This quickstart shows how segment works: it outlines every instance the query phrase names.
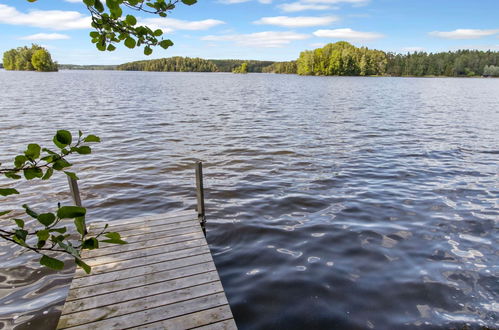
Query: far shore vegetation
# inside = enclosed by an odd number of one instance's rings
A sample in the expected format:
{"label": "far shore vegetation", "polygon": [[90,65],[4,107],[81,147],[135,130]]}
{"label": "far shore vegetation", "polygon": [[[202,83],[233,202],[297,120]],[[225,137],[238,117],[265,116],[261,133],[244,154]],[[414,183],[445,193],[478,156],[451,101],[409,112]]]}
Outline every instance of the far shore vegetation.
{"label": "far shore vegetation", "polygon": [[3,65],[6,70],[29,71],[34,71],[47,72],[58,71],[58,63],[53,61],[49,52],[44,47],[33,44],[29,49],[27,46],[21,47],[7,51],[3,54]]}
{"label": "far shore vegetation", "polygon": [[[119,65],[82,65],[62,64],[58,65],[58,69],[69,70],[114,70],[137,71],[176,72],[200,72],[267,73],[327,76],[382,76],[423,77],[499,77],[499,52],[471,50],[462,50],[436,53],[418,52],[399,54],[361,47],[356,47],[345,41],[327,44],[323,47],[312,50],[303,51],[297,60],[283,62],[229,59],[208,59],[184,57],[177,56],[173,57],[130,62]],[[31,61],[26,60],[33,51],[33,47],[40,48],[42,47],[33,44],[32,48],[22,47],[4,53],[4,69],[21,70],[55,71],[57,67],[47,64],[42,68],[50,68],[50,70],[36,69]],[[20,60],[10,60],[13,51],[24,54]],[[48,55],[51,62],[50,54],[42,48]]]}

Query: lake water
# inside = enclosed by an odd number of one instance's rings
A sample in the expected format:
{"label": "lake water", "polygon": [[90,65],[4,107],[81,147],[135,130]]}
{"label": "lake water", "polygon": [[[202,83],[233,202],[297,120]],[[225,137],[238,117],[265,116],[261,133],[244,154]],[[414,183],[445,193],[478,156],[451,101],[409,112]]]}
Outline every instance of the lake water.
{"label": "lake water", "polygon": [[[44,142],[48,147],[56,128],[97,134],[103,139],[92,155],[74,159],[89,220],[123,218],[195,208],[194,161],[204,161],[208,240],[239,329],[427,329],[472,326],[499,327],[499,251],[498,247],[499,191],[499,79],[443,79],[327,77],[305,77],[290,75],[63,71],[58,73],[0,72],[0,162],[12,159],[28,142]],[[0,242],[0,323],[5,328],[52,329],[56,323],[72,276],[71,266],[58,274],[40,267],[34,255]],[[68,200],[66,179],[59,175],[49,182],[20,183],[21,197],[3,199],[2,210],[27,202],[41,210]],[[2,177],[0,185],[10,183]]]}

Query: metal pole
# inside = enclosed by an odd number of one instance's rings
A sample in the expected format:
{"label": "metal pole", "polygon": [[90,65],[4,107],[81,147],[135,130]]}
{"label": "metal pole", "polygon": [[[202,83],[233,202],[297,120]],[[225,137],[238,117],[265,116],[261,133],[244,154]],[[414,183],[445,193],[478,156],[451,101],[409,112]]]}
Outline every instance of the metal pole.
{"label": "metal pole", "polygon": [[74,179],[68,176],[67,178],[70,189],[71,194],[73,201],[76,206],[82,207],[82,204],[79,191],[77,180]]}
{"label": "metal pole", "polygon": [[204,193],[203,181],[202,162],[197,160],[195,169],[196,177],[196,184],[197,204],[197,208],[198,218],[200,222],[203,231],[206,236],[205,223],[206,223],[205,216]]}

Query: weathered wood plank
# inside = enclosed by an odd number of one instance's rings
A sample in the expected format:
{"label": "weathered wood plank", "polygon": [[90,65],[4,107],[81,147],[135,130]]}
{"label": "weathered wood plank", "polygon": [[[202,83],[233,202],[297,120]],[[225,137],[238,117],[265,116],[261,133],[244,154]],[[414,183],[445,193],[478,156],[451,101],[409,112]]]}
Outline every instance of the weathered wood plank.
{"label": "weathered wood plank", "polygon": [[[143,284],[138,281],[136,277],[126,278],[114,281],[91,285],[91,286],[80,287],[75,285],[70,288],[66,302],[84,297],[88,297],[107,293],[117,291],[130,289],[135,287],[139,287]],[[147,282],[151,284],[194,275],[216,270],[215,265],[211,262],[205,262],[207,263],[193,265],[166,271],[159,272],[145,275]]]}
{"label": "weathered wood plank", "polygon": [[[161,321],[137,327],[137,329],[162,330],[162,329],[177,330],[197,328],[206,325],[216,324],[220,325],[230,319],[232,319],[232,314],[229,306],[227,305],[209,309]],[[216,329],[224,329],[223,327]]]}

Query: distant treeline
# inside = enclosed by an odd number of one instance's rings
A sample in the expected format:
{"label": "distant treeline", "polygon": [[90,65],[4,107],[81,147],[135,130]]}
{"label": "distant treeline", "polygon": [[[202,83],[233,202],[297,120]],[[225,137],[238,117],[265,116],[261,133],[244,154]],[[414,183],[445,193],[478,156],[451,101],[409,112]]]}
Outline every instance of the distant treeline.
{"label": "distant treeline", "polygon": [[59,64],[58,66],[60,70],[115,70],[117,66],[118,65],[84,65],[64,64]]}
{"label": "distant treeline", "polygon": [[419,52],[404,54],[386,53],[382,51],[356,47],[346,42],[337,42],[314,50],[302,52],[296,61],[286,62],[277,62],[264,69],[263,72],[284,73],[297,73],[303,75],[325,75],[356,76],[361,75],[414,76],[496,76],[495,67],[499,65],[499,52],[468,50],[461,50],[453,52],[431,53]]}
{"label": "distant treeline", "polygon": [[243,63],[246,63],[248,72],[262,72],[262,69],[270,65],[275,62],[269,61],[241,60],[208,60],[199,58],[177,57],[131,62],[122,64],[117,67],[118,70],[137,71],[148,71],[171,72],[231,72],[237,68],[241,67]]}

